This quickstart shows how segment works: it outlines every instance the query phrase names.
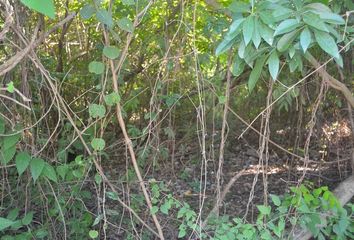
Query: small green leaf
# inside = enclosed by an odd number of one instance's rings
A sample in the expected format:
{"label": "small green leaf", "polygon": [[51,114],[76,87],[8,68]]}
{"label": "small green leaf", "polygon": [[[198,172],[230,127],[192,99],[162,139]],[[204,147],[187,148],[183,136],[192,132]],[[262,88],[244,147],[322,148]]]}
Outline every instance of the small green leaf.
{"label": "small green leaf", "polygon": [[295,30],[291,32],[283,35],[279,40],[277,44],[277,49],[279,52],[283,52],[287,50],[290,46],[297,36],[298,32],[298,30]]}
{"label": "small green leaf", "polygon": [[157,206],[153,206],[150,211],[152,215],[153,214],[154,215],[158,212],[159,208]]}
{"label": "small green leaf", "polygon": [[90,73],[101,74],[104,72],[104,68],[105,68],[104,64],[101,62],[96,61],[92,61],[92,63],[91,61],[89,65],[88,68],[89,66],[89,71]]}
{"label": "small green leaf", "polygon": [[271,206],[258,205],[257,207],[261,214],[264,215],[269,215],[271,212]]}
{"label": "small green leaf", "polygon": [[126,17],[119,19],[117,23],[120,28],[125,31],[132,33],[134,30],[133,22],[129,19]]}
{"label": "small green leaf", "polygon": [[12,81],[8,83],[7,86],[7,91],[10,93],[14,93],[15,87],[14,88],[14,84]]}
{"label": "small green leaf", "polygon": [[250,75],[248,82],[248,86],[249,92],[252,92],[261,74],[264,63],[266,59],[266,56],[264,55],[257,59],[255,66]]}
{"label": "small green leaf", "polygon": [[306,52],[308,48],[311,43],[311,33],[310,31],[307,27],[301,32],[300,37],[300,44],[305,54],[305,52]]}
{"label": "small green leaf", "polygon": [[21,152],[16,155],[15,164],[19,175],[23,175],[21,174],[26,170],[30,163],[31,159],[31,157],[28,152]]}
{"label": "small green leaf", "polygon": [[104,149],[105,145],[105,141],[101,138],[94,138],[91,142],[91,144],[94,150],[98,151],[102,151]]}
{"label": "small green leaf", "polygon": [[273,52],[270,56],[268,60],[268,65],[269,71],[274,81],[275,80],[276,80],[278,75],[279,69],[279,63],[280,63],[278,55],[276,51],[273,51]]}
{"label": "small green leaf", "polygon": [[109,106],[112,106],[120,102],[121,99],[118,93],[114,92],[111,93],[107,95],[105,95],[104,99],[106,104]]}
{"label": "small green leaf", "polygon": [[308,25],[319,30],[323,31],[328,32],[328,29],[325,24],[320,18],[318,15],[311,13],[305,13],[303,17],[303,21]]}
{"label": "small green leaf", "polygon": [[107,197],[113,200],[118,200],[119,199],[117,193],[115,192],[106,192]]}
{"label": "small green leaf", "polygon": [[279,207],[281,205],[281,201],[279,197],[279,196],[272,194],[270,194],[270,196],[272,200],[272,202],[273,202],[275,206]]}
{"label": "small green leaf", "polygon": [[118,58],[119,54],[120,54],[120,50],[117,47],[113,46],[105,46],[103,50],[103,54],[108,58],[110,59],[114,59]]}
{"label": "small green leaf", "polygon": [[86,20],[92,17],[92,16],[95,12],[96,11],[94,6],[90,4],[88,4],[81,8],[80,13],[81,18],[85,20]]}
{"label": "small green leaf", "polygon": [[220,96],[218,97],[219,103],[220,104],[225,104],[226,100],[226,96]]}
{"label": "small green leaf", "polygon": [[38,179],[42,172],[45,165],[45,163],[43,159],[37,158],[33,158],[30,163],[30,165],[31,175],[35,183],[37,179]]}
{"label": "small green leaf", "polygon": [[275,29],[274,36],[280,35],[286,33],[287,33],[294,30],[295,29],[300,26],[298,20],[294,19],[287,19],[285,20],[279,24],[277,28]]}
{"label": "small green leaf", "polygon": [[21,0],[22,3],[31,9],[43,14],[53,19],[55,18],[55,11],[54,0],[47,0],[43,1],[35,0]]}
{"label": "small green leaf", "polygon": [[339,58],[340,57],[337,45],[335,41],[328,33],[321,31],[319,31],[315,30],[314,32],[315,38],[320,47],[327,53],[333,57],[335,58]]}
{"label": "small green leaf", "polygon": [[104,106],[102,105],[95,104],[91,104],[89,107],[89,113],[90,117],[95,118],[103,118],[105,116],[106,112],[106,110]]}
{"label": "small green leaf", "polygon": [[90,230],[89,232],[89,236],[92,240],[93,239],[97,238],[99,234],[98,231],[94,230]]}
{"label": "small green leaf", "polygon": [[14,222],[5,218],[0,217],[0,231],[1,231],[11,226]]}
{"label": "small green leaf", "polygon": [[246,19],[243,23],[243,32],[244,42],[247,47],[248,44],[251,40],[253,35],[254,29],[254,17],[251,15],[246,18]]}
{"label": "small green leaf", "polygon": [[15,208],[11,210],[7,216],[7,219],[13,221],[15,221],[19,214],[19,208]]}
{"label": "small green leaf", "polygon": [[49,179],[57,183],[57,178],[56,173],[53,167],[49,163],[45,162],[45,165],[43,169],[42,175],[47,177]]}
{"label": "small green leaf", "polygon": [[96,184],[100,185],[102,182],[102,178],[100,174],[98,173],[96,173],[95,176],[95,180]]}
{"label": "small green leaf", "polygon": [[31,211],[29,212],[24,216],[22,220],[21,220],[23,225],[28,225],[32,222],[34,213],[35,212]]}
{"label": "small green leaf", "polygon": [[317,11],[315,12],[331,12],[331,9],[327,6],[321,3],[312,3],[305,6],[305,8],[307,8],[312,9]]}
{"label": "small green leaf", "polygon": [[107,10],[103,9],[100,9],[96,12],[96,16],[99,22],[101,22],[101,23],[106,25],[107,27],[111,29],[112,27],[113,29],[114,23],[112,16]]}
{"label": "small green leaf", "polygon": [[185,227],[181,228],[179,228],[178,237],[179,238],[183,238],[187,233]]}
{"label": "small green leaf", "polygon": [[56,170],[60,177],[64,180],[66,175],[69,170],[69,166],[65,164],[63,165],[61,165],[56,168]]}

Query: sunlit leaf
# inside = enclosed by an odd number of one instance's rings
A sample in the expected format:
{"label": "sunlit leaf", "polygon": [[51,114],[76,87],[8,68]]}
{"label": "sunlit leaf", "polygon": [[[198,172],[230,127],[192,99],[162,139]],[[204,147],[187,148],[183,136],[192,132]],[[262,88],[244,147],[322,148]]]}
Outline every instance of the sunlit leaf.
{"label": "sunlit leaf", "polygon": [[54,0],[21,0],[22,3],[31,9],[32,9],[49,17],[53,19],[55,18],[55,11]]}

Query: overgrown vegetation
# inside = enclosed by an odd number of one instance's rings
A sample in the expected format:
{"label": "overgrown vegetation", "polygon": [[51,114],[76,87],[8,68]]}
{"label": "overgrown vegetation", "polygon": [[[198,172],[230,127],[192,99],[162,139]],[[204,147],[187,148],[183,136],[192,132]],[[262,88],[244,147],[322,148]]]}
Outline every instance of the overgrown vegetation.
{"label": "overgrown vegetation", "polygon": [[354,206],[351,200],[354,194],[353,119],[351,110],[354,106],[353,81],[354,4],[349,0],[237,0],[207,1],[89,0],[1,0],[0,5],[0,154],[0,239],[245,239],[354,239]]}

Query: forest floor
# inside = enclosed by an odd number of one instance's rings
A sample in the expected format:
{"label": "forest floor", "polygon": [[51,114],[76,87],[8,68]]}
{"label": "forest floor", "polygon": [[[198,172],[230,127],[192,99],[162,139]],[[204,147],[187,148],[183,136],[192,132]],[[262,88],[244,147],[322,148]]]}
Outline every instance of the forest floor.
{"label": "forest floor", "polygon": [[[283,195],[292,186],[296,186],[305,172],[304,182],[312,182],[315,186],[327,186],[332,190],[339,183],[351,175],[351,158],[352,152],[351,135],[345,132],[346,123],[335,128],[335,132],[328,133],[324,131],[311,141],[318,142],[320,138],[325,139],[321,144],[312,144],[309,150],[310,163],[306,166],[304,162],[270,145],[267,170],[263,171],[259,162],[258,147],[258,137],[254,134],[246,134],[240,139],[236,133],[233,137],[229,136],[224,155],[224,164],[222,176],[224,187],[229,180],[242,170],[246,170],[244,174],[234,183],[228,192],[220,210],[221,214],[241,218],[245,216],[248,203],[250,207],[246,218],[251,222],[256,221],[257,211],[256,205],[263,204],[264,200],[264,181],[266,177],[267,187],[267,194]],[[176,199],[189,203],[195,210],[199,210],[201,196],[200,191],[202,186],[201,182],[205,177],[201,163],[200,147],[197,139],[193,139],[183,143],[188,148],[183,148],[183,152],[175,151],[175,159],[166,161],[157,167],[147,167],[147,172],[144,178],[147,182],[153,179],[163,182]],[[215,204],[216,182],[216,174],[218,163],[218,156],[219,146],[216,142],[214,149],[214,157],[208,156],[206,183],[205,201],[203,207],[204,219]],[[133,184],[125,191],[135,195],[141,192],[137,184]],[[118,172],[111,172],[112,175],[121,175],[126,169],[122,166]],[[166,227],[169,225],[169,218],[161,216]],[[106,166],[107,170],[118,169],[117,166]],[[250,194],[254,184],[254,193],[249,204]],[[171,239],[177,239],[176,234],[171,232]],[[279,139],[288,139],[285,132]],[[258,171],[258,180],[254,181]],[[326,133],[328,138],[323,138]]]}

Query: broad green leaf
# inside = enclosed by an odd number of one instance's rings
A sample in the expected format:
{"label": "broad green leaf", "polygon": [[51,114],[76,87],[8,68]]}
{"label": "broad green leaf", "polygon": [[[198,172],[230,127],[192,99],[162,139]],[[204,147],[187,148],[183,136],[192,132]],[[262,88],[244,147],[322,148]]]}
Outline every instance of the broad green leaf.
{"label": "broad green leaf", "polygon": [[309,12],[310,13],[305,13],[303,17],[303,21],[308,25],[319,30],[323,31],[328,32],[328,28],[327,28],[325,23],[321,20],[319,16],[313,13]]}
{"label": "broad green leaf", "polygon": [[275,10],[272,11],[272,15],[276,22],[281,21],[287,19],[294,14],[293,10],[288,8],[282,7],[279,5],[278,5]]}
{"label": "broad green leaf", "polygon": [[16,145],[18,142],[21,136],[21,134],[14,134],[16,135],[5,136],[4,138],[3,149],[7,149]]}
{"label": "broad green leaf", "polygon": [[9,220],[14,221],[15,221],[19,214],[19,208],[15,208],[13,209],[12,209],[9,213],[6,218]]}
{"label": "broad green leaf", "polygon": [[340,25],[345,24],[345,20],[339,15],[333,13],[325,12],[320,12],[319,15],[320,18],[326,22],[333,24],[338,24]]}
{"label": "broad green leaf", "polygon": [[14,84],[11,80],[11,82],[7,84],[7,88],[6,88],[9,93],[14,93],[15,87],[14,88]]}
{"label": "broad green leaf", "polygon": [[230,40],[230,41],[235,38],[235,37],[241,33],[242,27],[242,23],[243,23],[245,19],[243,18],[238,19],[234,20],[230,26],[229,30],[225,37],[225,39]]}
{"label": "broad green leaf", "polygon": [[179,228],[178,237],[179,238],[183,238],[187,233],[185,228],[181,228],[180,230]]}
{"label": "broad green leaf", "polygon": [[69,170],[69,166],[65,164],[63,165],[61,165],[56,168],[56,170],[60,177],[64,180],[66,175]]}
{"label": "broad green leaf", "polygon": [[261,214],[264,215],[269,215],[271,212],[271,206],[258,205],[257,207]]}
{"label": "broad green leaf", "polygon": [[239,76],[243,73],[244,69],[245,63],[238,55],[237,53],[234,60],[234,61],[231,68],[231,73],[235,76]]}
{"label": "broad green leaf", "polygon": [[242,59],[244,59],[244,56],[246,47],[244,41],[241,41],[238,49],[238,56]]}
{"label": "broad green leaf", "polygon": [[129,19],[126,17],[119,19],[117,23],[119,27],[120,28],[125,31],[130,32],[130,33],[134,31],[134,29],[133,22]]}
{"label": "broad green leaf", "polygon": [[17,170],[19,175],[23,175],[22,174],[27,168],[28,167],[31,160],[31,157],[28,152],[21,152],[17,154],[16,157],[15,161]]}
{"label": "broad green leaf", "polygon": [[91,142],[91,144],[94,150],[98,151],[102,151],[103,150],[105,146],[105,142],[104,139],[100,138],[94,138]]}
{"label": "broad green leaf", "polygon": [[278,55],[276,51],[273,51],[268,60],[268,65],[269,71],[274,81],[275,80],[276,80],[278,75],[279,69],[279,63],[280,63]]}
{"label": "broad green leaf", "polygon": [[294,19],[287,19],[285,20],[279,24],[275,30],[274,35],[275,36],[290,32],[291,31],[292,31],[298,27],[300,26],[298,20]]}
{"label": "broad green leaf", "polygon": [[249,92],[252,92],[256,84],[260,77],[264,63],[265,63],[266,57],[264,54],[263,56],[257,59],[255,66],[250,75],[248,82],[248,86]]}
{"label": "broad green leaf", "polygon": [[96,11],[94,6],[90,4],[88,4],[81,8],[80,13],[81,18],[85,20],[86,20],[92,17],[92,16]]}
{"label": "broad green leaf", "polygon": [[215,55],[218,56],[223,53],[230,49],[232,46],[234,42],[233,38],[232,40],[231,40],[224,38],[222,42],[220,42],[220,43],[217,47],[215,51]]}
{"label": "broad green leaf", "polygon": [[264,24],[262,24],[264,23],[260,24],[259,29],[261,37],[271,46],[273,44],[274,38],[274,31],[270,28]]}
{"label": "broad green leaf", "polygon": [[122,0],[122,2],[123,4],[128,6],[133,5],[135,5],[135,0]]}
{"label": "broad green leaf", "polygon": [[29,212],[25,215],[21,221],[23,225],[28,225],[32,222],[34,213],[35,212],[31,211]]}
{"label": "broad green leaf", "polygon": [[98,231],[94,230],[90,230],[89,233],[89,237],[92,239],[94,239],[98,237],[99,235]]}
{"label": "broad green leaf", "polygon": [[253,35],[254,29],[254,17],[251,15],[247,17],[243,23],[243,36],[246,47],[251,40]]}
{"label": "broad green leaf", "polygon": [[117,47],[113,46],[105,46],[103,50],[103,54],[108,58],[110,59],[114,59],[118,58],[119,54],[120,54],[120,50]]}
{"label": "broad green leaf", "polygon": [[257,19],[255,19],[254,22],[254,30],[252,38],[252,40],[257,50],[261,42],[261,38],[259,29],[260,27],[259,23]]}
{"label": "broad green leaf", "polygon": [[55,18],[55,11],[54,0],[21,0],[22,3],[31,9],[43,14],[53,19]]}
{"label": "broad green leaf", "polygon": [[107,10],[103,9],[100,9],[96,12],[96,16],[99,22],[101,22],[101,23],[106,25],[107,27],[111,29],[112,27],[113,29],[114,23],[112,16]]}
{"label": "broad green leaf", "polygon": [[106,112],[106,110],[104,106],[102,105],[95,104],[91,104],[89,107],[89,115],[93,118],[103,118],[105,116]]}
{"label": "broad green leaf", "polygon": [[320,47],[327,53],[333,57],[335,58],[339,58],[339,55],[338,48],[335,41],[328,33],[321,31],[319,31],[315,30],[314,32],[315,38]]}
{"label": "broad green leaf", "polygon": [[53,167],[49,163],[45,162],[45,165],[43,169],[42,175],[45,176],[49,179],[57,183],[58,182],[57,179],[56,173]]}
{"label": "broad green leaf", "polygon": [[298,32],[298,30],[295,30],[282,36],[278,41],[277,45],[277,49],[279,52],[283,52],[287,50],[290,46],[297,36]]}
{"label": "broad green leaf", "polygon": [[101,74],[104,72],[104,68],[105,68],[104,64],[101,62],[96,61],[92,61],[91,63],[90,61],[89,67],[88,65],[89,71],[90,73]]}
{"label": "broad green leaf", "polygon": [[306,52],[308,48],[311,43],[311,33],[310,31],[307,27],[301,32],[300,37],[300,44],[305,54],[305,52]]}
{"label": "broad green leaf", "polygon": [[272,202],[273,202],[275,206],[279,207],[281,205],[281,201],[279,197],[279,196],[272,194],[270,194],[270,196],[272,200]]}
{"label": "broad green leaf", "polygon": [[0,217],[0,231],[1,231],[11,226],[14,222],[5,218]]}
{"label": "broad green leaf", "polygon": [[330,8],[325,5],[321,3],[313,3],[309,4],[305,6],[306,8],[316,10],[318,12],[332,12]]}
{"label": "broad green leaf", "polygon": [[121,99],[118,93],[114,92],[113,92],[109,94],[104,96],[105,103],[109,106],[112,106],[120,102],[120,98]]}
{"label": "broad green leaf", "polygon": [[30,165],[31,175],[35,183],[37,179],[38,179],[42,172],[45,164],[44,160],[39,158],[33,158],[30,163]]}
{"label": "broad green leaf", "polygon": [[4,164],[6,165],[7,164],[10,162],[16,153],[16,147],[15,145],[6,149],[4,149],[1,151],[0,152],[0,161]]}

